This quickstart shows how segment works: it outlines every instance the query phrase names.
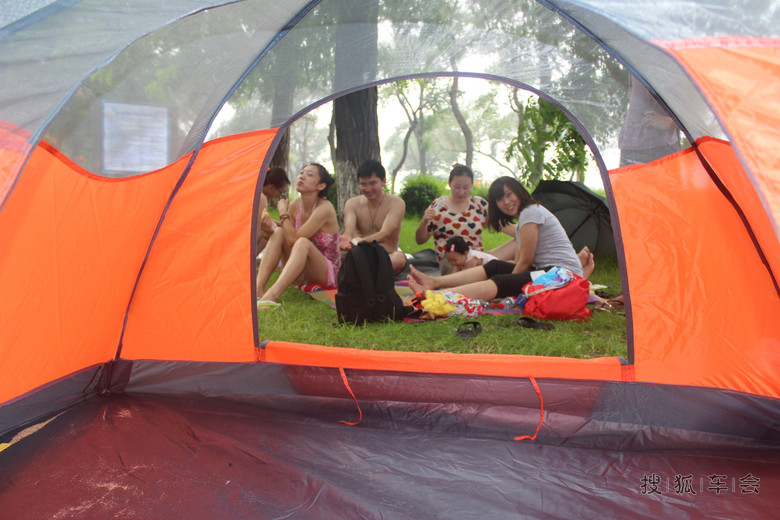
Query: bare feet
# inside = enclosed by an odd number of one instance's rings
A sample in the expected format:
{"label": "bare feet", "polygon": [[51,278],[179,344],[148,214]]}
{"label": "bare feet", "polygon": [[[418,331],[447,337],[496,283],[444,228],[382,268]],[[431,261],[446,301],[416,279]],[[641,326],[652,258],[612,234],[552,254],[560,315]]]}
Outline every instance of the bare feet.
{"label": "bare feet", "polygon": [[590,256],[590,251],[588,247],[589,246],[584,246],[580,252],[577,255],[583,267],[586,265],[589,254]]}
{"label": "bare feet", "polygon": [[277,308],[281,306],[281,304],[273,300],[268,300],[258,299],[257,304],[257,311],[263,311]]}
{"label": "bare feet", "polygon": [[595,268],[595,264],[594,255],[586,245],[578,254],[582,267],[583,271],[583,277],[587,279],[594,270]]}
{"label": "bare feet", "polygon": [[411,274],[407,276],[407,280],[410,281],[410,287],[412,287],[412,279],[420,289],[435,289],[435,281],[434,277],[420,271],[410,264],[409,266]]}
{"label": "bare feet", "polygon": [[257,307],[259,311],[274,309],[280,307],[281,305],[278,301],[279,297],[272,294],[270,290],[267,291],[261,296],[257,298]]}
{"label": "bare feet", "polygon": [[415,292],[413,293],[423,292],[425,289],[418,283],[416,281],[412,276],[413,275],[407,275],[407,280],[409,287]]}

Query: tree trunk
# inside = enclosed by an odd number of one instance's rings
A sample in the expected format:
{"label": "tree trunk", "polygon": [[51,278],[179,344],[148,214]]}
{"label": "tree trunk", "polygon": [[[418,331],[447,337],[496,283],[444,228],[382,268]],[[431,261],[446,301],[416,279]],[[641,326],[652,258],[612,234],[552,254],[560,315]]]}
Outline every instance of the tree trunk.
{"label": "tree trunk", "polygon": [[418,169],[421,174],[426,174],[426,156],[423,137],[424,121],[424,113],[420,110],[417,124],[413,130],[413,134],[416,142],[418,154]]}
{"label": "tree trunk", "polygon": [[[344,205],[347,199],[359,193],[356,171],[361,163],[369,159],[381,160],[378,127],[377,104],[377,87],[371,87],[336,99],[333,104],[333,116],[335,127],[335,152],[332,158],[337,179],[338,213],[342,214]],[[365,36],[365,24],[374,22],[371,26],[375,27],[379,11],[378,0],[347,0],[338,6],[339,23],[335,39],[334,57],[335,61],[334,82],[337,91],[349,86],[340,84],[343,78],[359,78],[370,83],[376,76],[377,46],[377,35],[376,28],[367,42]]]}
{"label": "tree trunk", "polygon": [[289,164],[290,131],[289,126],[283,134],[275,151],[270,163],[270,167],[272,168],[276,167],[284,169],[288,174],[288,178],[290,177]]}
{"label": "tree trunk", "polygon": [[[287,119],[292,111],[296,86],[296,70],[289,65],[284,71],[280,79],[276,82],[272,110],[272,123],[276,124]],[[288,178],[290,177],[289,166],[290,132],[289,134],[289,126],[281,137],[270,163],[270,167],[276,167],[281,168],[288,173]]]}
{"label": "tree trunk", "polygon": [[418,123],[413,131],[416,139],[418,151],[418,160],[419,172],[423,175],[427,173],[426,160],[426,155],[424,141],[424,124],[425,116],[423,107],[424,103],[425,89],[426,87],[424,82],[420,82],[419,86],[418,115]]}
{"label": "tree trunk", "polygon": [[471,169],[473,160],[473,135],[467,122],[460,110],[457,99],[458,87],[458,77],[454,76],[450,90],[450,100],[453,113],[464,136],[466,152],[466,166]]}
{"label": "tree trunk", "polygon": [[347,199],[358,194],[357,168],[365,161],[369,159],[381,160],[378,132],[377,101],[377,87],[372,87],[367,89],[349,94],[334,101],[334,118],[336,130],[336,144],[334,161],[334,168],[337,173],[337,181],[338,209],[340,214]]}
{"label": "tree trunk", "polygon": [[408,144],[416,126],[417,122],[416,120],[412,120],[408,128],[403,141],[402,151],[402,155],[397,165],[393,169],[391,175],[391,193],[395,193],[395,186],[397,175],[404,163],[408,154]]}
{"label": "tree trunk", "polygon": [[335,107],[334,107],[331,114],[331,119],[329,124],[329,128],[328,132],[327,139],[329,146],[330,154],[332,161],[335,161],[336,153],[336,149],[335,134],[336,130],[335,123]]}

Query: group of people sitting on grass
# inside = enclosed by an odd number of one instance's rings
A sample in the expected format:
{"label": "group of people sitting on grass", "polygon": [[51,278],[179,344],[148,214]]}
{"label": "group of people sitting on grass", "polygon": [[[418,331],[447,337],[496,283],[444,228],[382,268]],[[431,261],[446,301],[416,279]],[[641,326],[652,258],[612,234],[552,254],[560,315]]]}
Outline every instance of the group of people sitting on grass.
{"label": "group of people sitting on grass", "polygon": [[[587,278],[595,267],[593,255],[587,247],[577,253],[557,218],[532,198],[526,189],[513,177],[500,177],[491,184],[487,200],[471,194],[474,177],[470,168],[456,164],[449,176],[450,194],[435,199],[426,210],[415,234],[416,243],[421,244],[433,237],[440,266],[440,277],[427,274],[410,265],[407,280],[413,290],[449,288],[468,297],[485,300],[518,295],[525,284],[531,280],[531,271],[563,267]],[[284,198],[277,205],[281,217],[275,222],[267,212],[268,199],[276,197],[290,186],[283,170],[268,170],[261,197],[258,224],[258,249],[263,252],[257,276],[258,306],[260,310],[276,307],[283,291],[297,281],[335,289],[342,254],[361,241],[377,241],[388,253],[396,276],[407,266],[407,256],[399,248],[399,239],[405,208],[404,200],[384,191],[386,180],[385,169],[378,161],[370,160],[361,165],[357,173],[361,194],[346,201],[343,217],[344,231],[340,233],[336,210],[325,197],[334,180],[323,166],[315,163],[304,166],[294,182],[300,197],[287,204]],[[514,238],[488,252],[482,251],[482,232],[486,225]],[[271,286],[267,287],[272,274],[281,261],[283,265],[280,275]]]}

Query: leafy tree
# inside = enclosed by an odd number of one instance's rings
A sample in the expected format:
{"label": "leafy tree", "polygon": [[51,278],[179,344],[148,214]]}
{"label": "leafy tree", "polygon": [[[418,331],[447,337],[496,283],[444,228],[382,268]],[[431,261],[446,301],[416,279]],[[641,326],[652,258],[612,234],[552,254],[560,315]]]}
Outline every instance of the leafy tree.
{"label": "leafy tree", "polygon": [[[446,70],[448,66],[450,41],[441,37],[441,29],[456,23],[460,18],[458,11],[459,0],[397,0],[392,2],[382,2],[380,8],[380,17],[393,32],[385,45],[379,48],[379,53],[395,54],[395,48],[413,48],[423,41],[436,48],[434,52],[424,54],[426,61],[420,64],[419,70]],[[426,173],[431,169],[428,160],[428,151],[431,145],[427,135],[428,129],[428,118],[448,103],[447,90],[432,78],[420,78],[398,82],[383,88],[383,96],[392,96],[397,100],[406,116],[408,123],[404,137],[398,144],[400,151],[389,173],[391,177],[391,187],[394,191],[398,172],[407,164],[407,168]],[[410,12],[423,23],[408,23]],[[416,146],[409,148],[411,142]]]}
{"label": "leafy tree", "polygon": [[514,159],[519,167],[518,178],[528,185],[533,186],[543,179],[561,179],[568,173],[576,175],[578,181],[583,178],[588,162],[588,156],[586,143],[574,125],[558,107],[538,97],[531,97],[524,102],[518,101],[517,107],[519,122],[516,136],[510,143],[505,155],[507,160]]}
{"label": "leafy tree", "polygon": [[[491,160],[495,164],[495,168],[502,174],[515,175],[514,169],[511,162],[505,162],[505,152],[508,144],[516,134],[517,122],[516,116],[511,110],[507,112],[499,111],[498,107],[501,103],[497,102],[498,99],[511,99],[511,94],[507,97],[506,92],[515,92],[515,88],[502,83],[492,82],[491,88],[485,93],[479,96],[469,107],[471,127],[476,137],[475,154]],[[511,106],[508,100],[506,105]]]}
{"label": "leafy tree", "polygon": [[[318,25],[309,25],[303,22],[287,32],[251,73],[228,102],[235,114],[230,122],[220,131],[222,135],[252,130],[261,126],[274,127],[283,123],[301,106],[317,99],[306,99],[307,93],[317,90],[315,86],[329,83],[332,79],[334,67],[334,24],[337,14],[331,5],[317,6],[315,19],[319,20]],[[272,165],[290,170],[290,141],[295,138],[289,129],[281,137],[271,161]],[[303,157],[304,162],[310,157]]]}
{"label": "leafy tree", "polygon": [[[512,16],[489,18],[478,15],[491,4],[490,0],[473,0],[467,4],[473,14],[467,15],[482,28],[484,36],[477,44],[482,46],[487,54],[498,54],[500,63],[516,63],[525,67],[534,67],[538,70],[537,81],[529,83],[559,100],[571,110],[596,143],[606,146],[613,145],[625,114],[627,74],[618,61],[589,36],[562,17],[552,14],[549,8],[535,0],[513,0]],[[520,41],[527,40],[534,43],[525,47],[497,45],[492,36],[506,33]],[[618,81],[604,81],[605,77],[618,78]],[[566,103],[575,99],[580,101],[575,105]]]}
{"label": "leafy tree", "polygon": [[[502,90],[509,91],[509,87],[500,83],[471,78],[459,78],[458,87],[465,86],[467,90],[478,86],[484,89],[487,84],[490,89],[474,99],[464,99],[463,92],[458,88],[458,106],[473,136],[473,155],[489,158],[503,174],[514,175],[514,167],[503,159],[507,144],[516,133],[516,117],[509,109],[501,110]],[[448,102],[452,79],[446,78],[426,79],[427,89],[436,89],[439,93],[439,101],[431,106],[425,117],[425,152],[427,172],[446,176],[454,162],[465,163],[464,135]],[[401,141],[403,135],[409,136],[409,127],[405,126],[385,142],[385,149],[394,150],[407,154]],[[412,146],[408,152],[407,164],[417,165],[416,149]],[[387,97],[390,88],[398,88],[397,85],[383,87],[383,93]],[[475,171],[476,181],[484,173],[477,170]],[[400,168],[397,164],[396,174]]]}
{"label": "leafy tree", "polygon": [[[325,162],[327,155],[327,127],[318,126],[317,122],[319,118],[313,113],[308,113],[293,123],[290,127],[290,145],[289,162],[292,166],[290,171],[288,171],[291,177],[298,173],[292,168],[298,168],[303,166],[305,162]],[[329,191],[336,192],[335,187]]]}
{"label": "leafy tree", "polygon": [[[395,192],[395,184],[398,172],[403,166],[410,155],[416,159],[415,164],[420,173],[427,173],[429,169],[427,156],[429,144],[426,140],[426,129],[428,125],[428,118],[432,117],[445,106],[446,94],[444,90],[434,79],[424,78],[400,81],[389,85],[383,88],[383,95],[392,96],[397,100],[406,117],[408,124],[401,148],[401,156],[391,170],[391,191]],[[414,137],[416,148],[414,152],[409,153],[409,141]]]}

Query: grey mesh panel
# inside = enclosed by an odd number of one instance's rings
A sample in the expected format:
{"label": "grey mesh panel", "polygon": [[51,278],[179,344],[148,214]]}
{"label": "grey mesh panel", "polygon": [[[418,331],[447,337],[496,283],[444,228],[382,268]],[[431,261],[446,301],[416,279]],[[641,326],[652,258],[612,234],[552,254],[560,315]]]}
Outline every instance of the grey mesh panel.
{"label": "grey mesh panel", "polygon": [[[706,102],[682,69],[650,41],[723,35],[776,36],[780,10],[769,0],[709,1],[664,1],[641,4],[626,1],[496,0],[447,2],[387,0],[379,3],[378,25],[364,3],[348,10],[338,0],[324,0],[307,12],[312,3],[303,1],[249,0],[234,2],[176,0],[163,2],[94,0],[55,3],[39,11],[7,15],[0,36],[0,118],[46,139],[91,172],[102,173],[103,106],[106,101],[167,109],[169,162],[196,148],[207,137],[280,126],[323,100],[372,84],[418,75],[465,75],[494,78],[540,91],[568,110],[600,150],[614,148],[627,103],[628,69],[637,73],[673,111],[687,136],[725,136]],[[215,115],[229,95],[219,126],[211,127]],[[337,74],[336,40],[342,44]],[[378,49],[371,48],[376,30]]]}

